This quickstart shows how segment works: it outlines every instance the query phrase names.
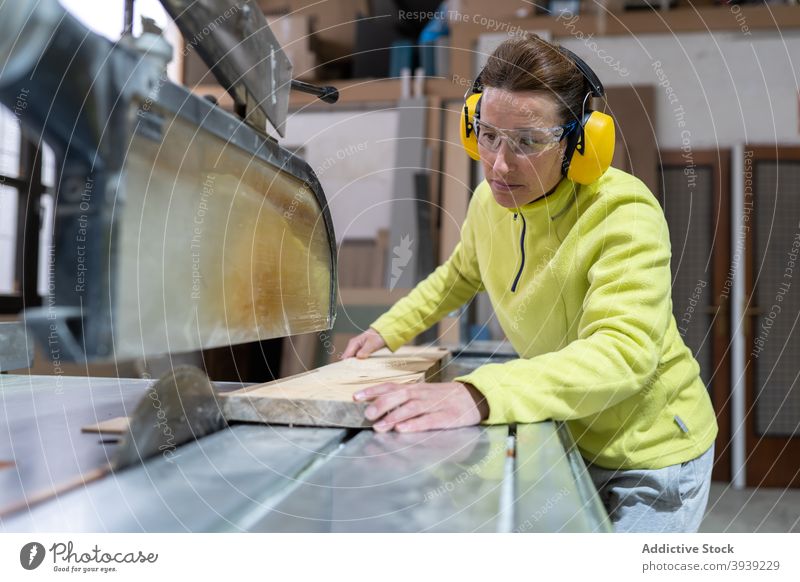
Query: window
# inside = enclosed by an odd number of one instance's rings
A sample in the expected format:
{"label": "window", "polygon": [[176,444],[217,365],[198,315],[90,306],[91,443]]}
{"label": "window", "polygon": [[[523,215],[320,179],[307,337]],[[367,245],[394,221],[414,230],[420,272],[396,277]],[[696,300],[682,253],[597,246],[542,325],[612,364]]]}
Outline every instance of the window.
{"label": "window", "polygon": [[0,185],[0,294],[7,295],[16,295],[20,292],[16,274],[16,247],[19,194],[17,188],[5,185]]}
{"label": "window", "polygon": [[54,198],[57,172],[54,151],[34,138],[20,125],[20,114],[24,110],[25,100],[21,95],[17,111],[0,106],[0,314],[17,314],[25,308],[41,304],[41,295],[47,292]]}

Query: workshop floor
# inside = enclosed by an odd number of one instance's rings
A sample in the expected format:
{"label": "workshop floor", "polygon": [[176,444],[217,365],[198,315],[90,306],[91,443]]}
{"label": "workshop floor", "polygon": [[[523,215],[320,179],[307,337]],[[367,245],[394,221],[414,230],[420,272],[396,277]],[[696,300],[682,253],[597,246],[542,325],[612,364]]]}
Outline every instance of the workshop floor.
{"label": "workshop floor", "polygon": [[712,483],[706,515],[700,529],[701,532],[800,532],[800,489],[784,489],[772,488],[735,490],[725,483]]}

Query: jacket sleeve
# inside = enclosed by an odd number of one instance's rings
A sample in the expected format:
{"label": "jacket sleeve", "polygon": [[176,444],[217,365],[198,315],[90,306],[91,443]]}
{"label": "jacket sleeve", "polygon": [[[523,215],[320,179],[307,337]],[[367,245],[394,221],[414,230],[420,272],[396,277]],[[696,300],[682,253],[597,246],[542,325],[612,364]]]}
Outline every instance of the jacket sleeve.
{"label": "jacket sleeve", "polygon": [[473,197],[467,217],[462,227],[460,240],[448,260],[422,281],[405,297],[397,302],[391,309],[370,325],[383,337],[389,350],[393,351],[436,323],[448,313],[460,307],[468,301],[478,292],[484,290],[478,266],[470,215],[475,212],[475,197]]}
{"label": "jacket sleeve", "polygon": [[651,201],[637,202],[628,197],[626,201],[603,209],[582,231],[582,251],[580,263],[587,272],[588,288],[579,322],[576,339],[560,350],[502,364],[487,364],[455,380],[472,384],[486,397],[491,413],[484,423],[536,422],[547,419],[568,420],[585,417],[605,410],[643,389],[655,374],[660,357],[663,339],[672,316],[671,302],[670,245],[666,222],[660,208],[648,192]]}

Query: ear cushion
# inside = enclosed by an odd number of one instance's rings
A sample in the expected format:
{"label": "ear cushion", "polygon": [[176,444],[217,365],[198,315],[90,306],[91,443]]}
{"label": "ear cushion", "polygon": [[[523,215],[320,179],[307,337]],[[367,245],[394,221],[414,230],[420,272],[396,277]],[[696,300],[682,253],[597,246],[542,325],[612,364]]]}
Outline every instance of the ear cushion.
{"label": "ear cushion", "polygon": [[613,117],[598,111],[588,111],[584,117],[583,124],[583,132],[580,127],[573,131],[569,137],[562,171],[569,179],[580,184],[590,184],[603,175],[610,165],[613,157],[615,142],[615,129]]}
{"label": "ear cushion", "polygon": [[462,144],[465,150],[470,157],[475,160],[480,160],[480,156],[478,152],[478,145],[474,122],[477,113],[479,117],[481,93],[472,93],[466,100],[462,109],[461,118],[461,128],[460,135]]}

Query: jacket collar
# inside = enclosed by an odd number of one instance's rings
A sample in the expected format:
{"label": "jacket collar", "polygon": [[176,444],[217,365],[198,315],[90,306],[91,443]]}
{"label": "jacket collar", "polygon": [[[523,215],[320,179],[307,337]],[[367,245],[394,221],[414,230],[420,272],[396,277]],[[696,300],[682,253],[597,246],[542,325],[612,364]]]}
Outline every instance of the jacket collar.
{"label": "jacket collar", "polygon": [[507,208],[508,211],[514,214],[522,214],[525,218],[548,217],[553,220],[559,217],[573,203],[576,193],[576,184],[564,176],[557,185],[543,196],[525,205],[514,208]]}

